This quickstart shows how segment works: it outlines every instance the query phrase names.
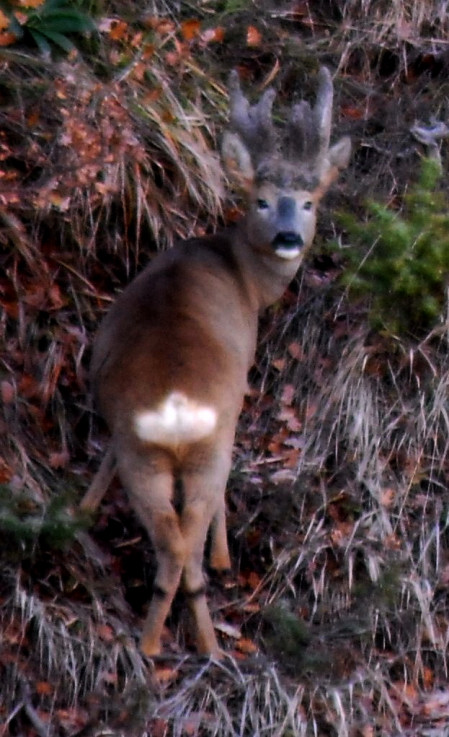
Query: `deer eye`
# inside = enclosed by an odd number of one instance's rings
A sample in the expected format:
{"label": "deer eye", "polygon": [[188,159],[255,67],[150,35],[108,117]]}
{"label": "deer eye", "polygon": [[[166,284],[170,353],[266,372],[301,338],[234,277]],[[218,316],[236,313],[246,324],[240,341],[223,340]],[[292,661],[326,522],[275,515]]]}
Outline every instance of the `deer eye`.
{"label": "deer eye", "polygon": [[269,206],[268,202],[264,199],[257,199],[257,208],[260,210],[264,210],[269,208]]}
{"label": "deer eye", "polygon": [[306,201],[303,206],[303,209],[307,211],[308,211],[312,210],[313,206],[313,202],[311,201]]}

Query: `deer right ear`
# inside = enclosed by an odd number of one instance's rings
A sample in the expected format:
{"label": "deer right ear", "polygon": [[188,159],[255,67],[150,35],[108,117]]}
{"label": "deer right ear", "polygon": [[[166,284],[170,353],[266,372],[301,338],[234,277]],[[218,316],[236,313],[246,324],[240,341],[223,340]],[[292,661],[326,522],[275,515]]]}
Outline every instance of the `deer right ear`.
{"label": "deer right ear", "polygon": [[248,150],[238,134],[228,131],[223,134],[222,147],[222,159],[227,174],[236,188],[248,194],[252,187],[254,179],[254,170],[250,154]]}
{"label": "deer right ear", "polygon": [[339,171],[346,168],[349,164],[351,153],[351,139],[346,136],[329,148],[328,154],[328,158],[331,165],[336,167]]}

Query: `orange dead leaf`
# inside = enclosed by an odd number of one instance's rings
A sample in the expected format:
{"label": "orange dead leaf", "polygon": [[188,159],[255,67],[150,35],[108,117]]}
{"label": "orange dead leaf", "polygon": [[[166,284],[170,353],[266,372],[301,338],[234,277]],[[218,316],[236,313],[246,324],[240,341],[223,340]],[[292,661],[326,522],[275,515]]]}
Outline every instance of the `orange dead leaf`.
{"label": "orange dead leaf", "polygon": [[0,46],[3,47],[9,46],[17,41],[17,38],[15,34],[11,32],[5,32],[7,31],[0,33]]}
{"label": "orange dead leaf", "polygon": [[147,64],[142,61],[139,61],[133,68],[132,73],[132,77],[138,81],[142,82],[144,80],[145,74],[147,70]]}
{"label": "orange dead leaf", "polygon": [[162,18],[155,16],[151,16],[144,19],[144,25],[149,28],[150,28],[160,35],[164,36],[174,32],[175,28],[175,23],[167,18]]}
{"label": "orange dead leaf", "polygon": [[247,577],[247,583],[250,587],[251,589],[255,590],[259,585],[261,580],[259,575],[254,571],[251,571]]}
{"label": "orange dead leaf", "polygon": [[219,26],[215,28],[206,29],[201,35],[201,41],[203,45],[206,45],[213,42],[222,43],[224,39],[225,35],[225,31],[223,27]]}
{"label": "orange dead leaf", "polygon": [[153,57],[155,50],[154,44],[150,44],[148,43],[143,46],[142,55],[142,59],[143,61],[147,61]]}
{"label": "orange dead leaf", "polygon": [[[288,406],[284,406],[279,413],[277,417],[278,420],[286,424],[287,428],[290,432],[300,432],[302,429],[302,424],[298,417],[294,408]],[[283,442],[285,442],[286,438],[283,438]]]}
{"label": "orange dead leaf", "polygon": [[0,31],[4,31],[9,25],[9,19],[0,9]]}
{"label": "orange dead leaf", "polygon": [[435,674],[432,669],[425,665],[422,669],[422,677],[425,688],[428,689],[433,685],[435,677]]}
{"label": "orange dead leaf", "polygon": [[44,4],[45,0],[15,0],[15,5],[26,8],[36,8],[41,6]]}
{"label": "orange dead leaf", "polygon": [[176,668],[172,668],[168,666],[156,665],[155,668],[155,675],[157,679],[160,683],[166,683],[174,679],[178,676],[178,671]]}
{"label": "orange dead leaf", "polygon": [[18,392],[21,397],[29,399],[39,396],[41,392],[40,384],[34,376],[24,373],[21,378],[18,387]]}
{"label": "orange dead leaf", "polygon": [[259,651],[258,650],[257,646],[251,639],[247,638],[240,638],[235,645],[236,649],[245,654],[253,654]]}
{"label": "orange dead leaf", "polygon": [[283,388],[281,400],[283,404],[290,406],[295,398],[296,392],[296,387],[291,384],[285,384]]}
{"label": "orange dead leaf", "polygon": [[396,495],[396,490],[392,488],[384,488],[381,493],[381,503],[383,507],[389,508],[393,505]]}
{"label": "orange dead leaf", "polygon": [[15,18],[19,23],[20,25],[24,25],[27,23],[28,19],[28,15],[25,13],[19,11],[15,11],[14,14]]}
{"label": "orange dead leaf", "polygon": [[142,45],[143,35],[143,31],[138,31],[140,32],[135,33],[130,40],[130,43],[131,47],[140,49]]}
{"label": "orange dead leaf", "polygon": [[58,310],[67,304],[67,300],[64,296],[63,298],[60,288],[58,284],[55,283],[51,285],[48,291],[48,300],[52,310]]}
{"label": "orange dead leaf", "polygon": [[38,111],[36,110],[35,110],[30,112],[30,113],[27,117],[26,121],[29,128],[34,128],[40,120],[40,116]]}
{"label": "orange dead leaf", "polygon": [[348,105],[349,106],[341,106],[341,113],[343,117],[353,120],[361,120],[365,118],[366,112],[366,108],[357,107]]}
{"label": "orange dead leaf", "polygon": [[402,546],[402,545],[401,541],[397,535],[393,534],[390,535],[385,537],[383,541],[384,546],[389,550],[400,550]]}
{"label": "orange dead leaf", "polygon": [[159,718],[157,719],[153,719],[150,724],[151,728],[151,733],[152,737],[167,737],[169,728],[169,724],[168,720]]}
{"label": "orange dead leaf", "polygon": [[13,471],[7,464],[4,460],[0,458],[0,484],[7,483],[10,481],[13,475]]}
{"label": "orange dead leaf", "polygon": [[180,60],[180,55],[176,52],[168,52],[165,56],[165,60],[167,65],[171,67],[173,67],[177,66]]}
{"label": "orange dead leaf", "polygon": [[49,459],[49,463],[50,467],[54,469],[58,469],[67,467],[70,460],[70,454],[66,451],[59,452],[55,452],[50,454]]}
{"label": "orange dead leaf", "polygon": [[293,342],[288,345],[287,349],[290,356],[298,361],[303,359],[304,355],[302,347],[300,343],[296,342]]}
{"label": "orange dead leaf", "polygon": [[0,305],[4,311],[7,316],[17,320],[19,316],[19,305],[18,300],[12,300],[0,299]]}
{"label": "orange dead leaf", "polygon": [[123,40],[126,36],[128,29],[128,24],[122,20],[112,21],[110,29],[109,34],[110,39],[116,41]]}
{"label": "orange dead leaf", "polygon": [[254,26],[250,25],[247,29],[247,38],[246,38],[248,46],[256,47],[261,45],[262,39],[262,35],[258,29]]}
{"label": "orange dead leaf", "polygon": [[45,681],[38,681],[35,685],[35,689],[37,694],[42,695],[50,695],[53,693],[54,689],[52,685],[49,682]]}
{"label": "orange dead leaf", "polygon": [[100,624],[96,627],[96,631],[101,640],[108,642],[112,642],[115,638],[114,633],[110,625],[104,624]]}
{"label": "orange dead leaf", "polygon": [[283,371],[286,365],[286,361],[285,358],[280,358],[278,359],[274,359],[271,363],[272,366],[279,371]]}
{"label": "orange dead leaf", "polygon": [[12,404],[14,400],[15,396],[14,386],[6,380],[2,380],[0,386],[0,394],[2,401],[4,405]]}
{"label": "orange dead leaf", "polygon": [[243,609],[246,612],[252,614],[256,614],[260,612],[261,608],[260,604],[256,602],[250,602],[246,604],[244,604]]}
{"label": "orange dead leaf", "polygon": [[187,41],[191,41],[195,39],[199,35],[201,22],[197,19],[191,19],[184,21],[181,25],[181,31],[183,38]]}
{"label": "orange dead leaf", "polygon": [[62,212],[66,212],[69,208],[71,200],[71,196],[64,196],[57,192],[53,190],[48,196],[48,200],[51,205]]}

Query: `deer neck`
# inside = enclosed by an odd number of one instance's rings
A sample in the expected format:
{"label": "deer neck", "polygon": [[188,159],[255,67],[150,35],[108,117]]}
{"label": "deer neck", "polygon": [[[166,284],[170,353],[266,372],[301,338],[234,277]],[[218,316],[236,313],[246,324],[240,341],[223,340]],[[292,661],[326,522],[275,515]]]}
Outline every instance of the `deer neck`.
{"label": "deer neck", "polygon": [[264,309],[280,299],[299,268],[303,255],[291,260],[280,258],[264,244],[253,243],[245,227],[245,219],[239,224],[233,243],[234,256],[240,268],[240,272],[245,285],[246,291],[254,308],[259,311]]}

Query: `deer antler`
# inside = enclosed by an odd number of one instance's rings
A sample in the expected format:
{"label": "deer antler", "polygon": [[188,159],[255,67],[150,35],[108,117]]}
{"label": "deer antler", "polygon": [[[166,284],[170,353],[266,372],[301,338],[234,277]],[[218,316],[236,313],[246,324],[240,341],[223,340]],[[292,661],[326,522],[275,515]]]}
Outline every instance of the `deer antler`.
{"label": "deer antler", "polygon": [[[237,167],[243,185],[252,179],[255,170],[258,175],[263,174],[265,169],[272,174],[276,163],[279,170],[279,163],[284,162],[281,168],[286,169],[286,160],[296,171],[296,179],[302,178],[309,187],[325,180],[326,188],[339,171],[347,166],[351,148],[350,139],[345,137],[330,148],[333,98],[333,86],[331,74],[325,66],[319,70],[319,83],[315,104],[302,100],[292,108],[284,135],[277,136],[273,125],[271,112],[275,93],[273,89],[267,89],[257,104],[251,105],[242,93],[237,72],[231,73],[229,85],[231,114],[230,121],[234,133],[228,136],[223,147],[224,158],[231,162],[239,159]],[[240,141],[240,146],[236,145],[236,139]],[[234,168],[228,164],[228,171]]]}
{"label": "deer antler", "polygon": [[267,155],[274,152],[276,145],[276,135],[271,116],[273,102],[276,92],[271,88],[267,89],[257,104],[251,106],[241,90],[238,73],[235,69],[231,74],[229,81],[230,103],[230,120],[232,128],[238,133],[249,152],[253,163],[257,164],[262,158],[266,159]]}
{"label": "deer antler", "polygon": [[315,104],[312,108],[309,103],[303,100],[292,108],[288,130],[288,141],[290,156],[302,164],[313,164],[313,169],[319,169],[328,152],[331,132],[333,96],[333,85],[330,73],[326,67],[321,67],[319,74],[319,86]]}

